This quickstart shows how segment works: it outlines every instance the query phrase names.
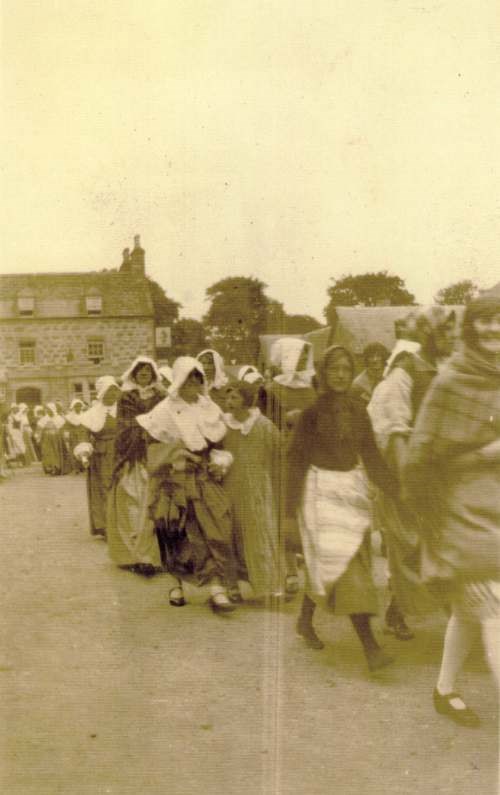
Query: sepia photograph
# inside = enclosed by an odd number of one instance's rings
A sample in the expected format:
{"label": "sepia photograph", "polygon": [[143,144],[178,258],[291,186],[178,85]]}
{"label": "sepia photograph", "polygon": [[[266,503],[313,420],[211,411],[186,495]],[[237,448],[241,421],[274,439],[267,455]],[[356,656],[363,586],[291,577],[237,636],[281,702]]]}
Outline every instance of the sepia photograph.
{"label": "sepia photograph", "polygon": [[0,524],[2,530],[0,690],[2,699],[0,789],[10,795],[499,795],[500,586],[500,4],[494,0],[0,0],[2,101],[2,242],[0,264]]}

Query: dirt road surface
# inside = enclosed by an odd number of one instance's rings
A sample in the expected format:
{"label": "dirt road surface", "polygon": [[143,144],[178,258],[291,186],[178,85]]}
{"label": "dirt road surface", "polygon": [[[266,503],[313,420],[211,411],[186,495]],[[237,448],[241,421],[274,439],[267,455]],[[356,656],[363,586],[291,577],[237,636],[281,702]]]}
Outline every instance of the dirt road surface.
{"label": "dirt road surface", "polygon": [[2,684],[2,792],[8,795],[325,795],[445,795],[497,795],[498,698],[480,649],[476,649],[460,681],[460,689],[482,717],[482,726],[474,730],[461,728],[433,712],[431,696],[439,665],[444,619],[439,614],[414,624],[418,638],[405,644],[388,637],[385,646],[397,655],[396,665],[370,678],[348,620],[319,615],[316,629],[327,644],[323,652],[308,650],[293,631],[299,600],[276,612],[246,605],[229,617],[214,616],[196,593],[194,603],[178,609],[168,606],[165,577],[146,580],[114,568],[108,558],[104,542],[89,537],[83,476],[46,477],[36,465],[0,484],[0,514],[3,529],[1,590],[3,599],[0,680]]}

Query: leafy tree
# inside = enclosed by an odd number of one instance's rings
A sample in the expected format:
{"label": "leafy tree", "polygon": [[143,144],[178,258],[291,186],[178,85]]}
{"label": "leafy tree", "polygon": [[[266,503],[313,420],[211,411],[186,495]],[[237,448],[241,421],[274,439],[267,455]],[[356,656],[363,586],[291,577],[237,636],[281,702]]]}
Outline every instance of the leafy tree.
{"label": "leafy tree", "polygon": [[478,287],[470,280],[462,280],[439,290],[434,299],[437,304],[446,305],[464,305],[470,302],[478,293]]}
{"label": "leafy tree", "polygon": [[212,346],[220,352],[227,362],[251,363],[257,360],[259,344],[258,335],[266,331],[266,323],[268,299],[265,294],[266,284],[253,277],[236,276],[222,279],[207,289],[206,294],[211,303],[210,307],[203,320]]}
{"label": "leafy tree", "polygon": [[155,281],[149,277],[146,277],[149,284],[154,311],[155,326],[165,326],[172,327],[174,323],[178,318],[181,304],[167,296],[165,290]]}
{"label": "leafy tree", "polygon": [[202,323],[197,320],[190,318],[182,318],[175,323],[172,330],[172,347],[169,352],[169,358],[173,359],[185,355],[195,356],[205,348],[207,347],[206,331]]}
{"label": "leafy tree", "polygon": [[351,275],[343,276],[339,279],[333,280],[333,284],[328,288],[329,302],[324,312],[328,322],[332,322],[334,307],[339,306],[365,306],[390,305],[397,306],[415,304],[415,298],[406,288],[404,282],[400,277],[391,275],[384,271],[380,271],[376,273],[367,273],[355,276]]}

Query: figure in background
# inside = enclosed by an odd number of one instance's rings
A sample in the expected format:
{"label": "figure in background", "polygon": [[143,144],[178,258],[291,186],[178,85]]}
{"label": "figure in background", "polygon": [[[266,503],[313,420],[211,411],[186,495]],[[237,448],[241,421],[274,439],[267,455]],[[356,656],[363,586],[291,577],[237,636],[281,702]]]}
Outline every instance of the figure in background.
{"label": "figure in background", "polygon": [[117,403],[122,391],[112,376],[103,376],[96,380],[96,399],[91,408],[79,414],[79,440],[72,453],[83,469],[87,469],[87,494],[91,535],[106,538],[108,496],[111,489],[114,469],[116,431],[117,427]]}
{"label": "figure in background", "polygon": [[45,416],[45,409],[43,405],[38,405],[34,407],[33,414],[33,423],[32,427],[33,433],[33,444],[38,460],[41,461],[42,459],[40,441],[41,443],[41,429],[39,426],[39,422],[42,417]]}
{"label": "figure in background", "polygon": [[25,466],[26,460],[26,449],[24,439],[19,406],[13,402],[10,408],[6,423],[7,457],[11,465],[21,466]]}
{"label": "figure in background", "polygon": [[146,506],[148,477],[146,465],[147,461],[147,440],[143,430],[136,422],[137,416],[148,412],[165,397],[165,391],[161,383],[161,376],[154,361],[148,357],[138,357],[122,376],[122,392],[117,409],[117,427],[115,445],[115,465],[112,485],[109,497],[107,523],[108,548],[111,559],[120,567],[145,576],[152,576],[161,566],[160,552],[157,540],[146,519]]}
{"label": "figure in background", "polygon": [[227,595],[227,587],[235,586],[236,576],[232,545],[232,528],[230,502],[220,482],[232,460],[231,454],[221,447],[227,430],[220,409],[206,393],[203,368],[197,359],[182,356],[173,364],[173,378],[168,397],[147,414],[137,417],[138,427],[148,434],[150,441],[160,443],[150,446],[150,472],[154,472],[151,478],[149,492],[149,516],[156,529],[162,547],[166,569],[176,579],[169,593],[170,605],[183,607],[185,600],[182,579],[194,578],[196,585],[209,585],[213,611],[225,613],[235,610]]}
{"label": "figure in background", "polygon": [[[286,433],[286,416],[293,412],[302,411],[314,402],[316,395],[312,382],[314,374],[313,351],[311,344],[301,339],[286,337],[275,341],[271,347],[270,357],[275,373],[270,383],[266,384],[259,406],[282,433]],[[295,553],[287,543],[286,548],[287,567],[286,590],[287,594],[296,594],[299,589],[299,583]],[[281,536],[285,538],[284,523],[285,511],[284,502],[286,475],[286,448],[283,448],[283,456],[281,466],[282,480],[280,488],[280,510]]]}
{"label": "figure in background", "polygon": [[41,459],[44,472],[51,475],[64,475],[69,473],[72,467],[70,454],[63,440],[63,428],[65,424],[65,419],[57,410],[55,403],[52,402],[45,405],[45,415],[41,417],[38,423],[38,427],[40,434]]}
{"label": "figure in background", "polygon": [[[375,387],[368,409],[379,448],[395,476],[400,479],[406,460],[407,447],[422,400],[437,372],[437,359],[451,354],[455,339],[455,312],[440,306],[433,306],[414,313],[407,321],[407,333],[412,333],[413,341],[401,339],[397,342],[398,353],[389,357],[389,369],[383,380]],[[414,520],[403,507],[383,495],[377,505],[384,530],[390,573],[390,586],[393,595],[385,616],[386,630],[401,640],[409,640],[414,636],[406,623],[405,615],[428,612],[433,606],[427,592],[421,585],[418,568],[419,552],[419,539]]]}
{"label": "figure in background", "polygon": [[21,425],[21,429],[25,450],[24,462],[26,466],[36,463],[38,459],[33,443],[33,431],[31,425],[28,406],[24,403],[19,404],[18,417]]}
{"label": "figure in background", "polygon": [[71,401],[69,409],[65,416],[65,420],[66,424],[63,432],[65,441],[69,450],[72,460],[72,464],[74,472],[83,472],[83,467],[81,461],[74,455],[74,451],[79,442],[85,440],[86,433],[81,428],[81,421],[82,413],[85,409],[85,404],[80,398],[76,398]]}
{"label": "figure in background", "polygon": [[388,350],[381,343],[375,342],[366,346],[362,355],[365,369],[354,379],[351,389],[352,393],[361,398],[367,405],[370,401],[373,391],[377,385],[382,380],[386,362],[390,355]]}
{"label": "figure in background", "polygon": [[[286,563],[283,546],[280,542],[279,507],[280,468],[282,439],[274,423],[267,419],[254,404],[255,396],[255,385],[240,380],[229,387],[226,401],[227,413],[223,416],[228,429],[224,439],[224,448],[230,451],[234,461],[224,480],[224,487],[232,503],[233,529],[237,560],[240,570],[251,585],[256,598],[269,597],[278,597],[284,594],[283,590],[286,572]],[[236,590],[230,597],[241,602],[240,592]]]}
{"label": "figure in background", "polygon": [[216,351],[212,349],[207,349],[198,354],[197,359],[203,367],[205,376],[207,393],[210,397],[219,407],[223,412],[225,407],[226,387],[229,381],[224,368],[224,361],[221,355]]}
{"label": "figure in background", "polygon": [[366,409],[361,400],[349,393],[354,375],[354,360],[349,351],[340,345],[327,349],[318,371],[318,396],[313,405],[303,411],[297,422],[288,453],[287,513],[290,518],[298,515],[307,574],[307,585],[296,629],[309,646],[316,649],[324,648],[313,627],[313,614],[318,603],[338,615],[348,615],[362,645],[370,672],[392,663],[393,659],[381,649],[371,629],[370,618],[378,612],[377,594],[372,576],[369,532],[371,528],[371,492],[368,477],[380,488],[397,497],[398,485],[379,453]]}
{"label": "figure in background", "polygon": [[424,581],[447,607],[451,606],[451,616],[446,630],[441,668],[434,695],[434,706],[438,712],[465,726],[478,726],[478,716],[455,691],[456,680],[481,630],[488,661],[500,687],[500,305],[500,299],[480,298],[470,302],[465,311],[462,335],[464,348],[455,354],[444,371],[433,381],[423,402],[409,445],[404,477],[407,498],[418,517],[422,543],[421,572]]}

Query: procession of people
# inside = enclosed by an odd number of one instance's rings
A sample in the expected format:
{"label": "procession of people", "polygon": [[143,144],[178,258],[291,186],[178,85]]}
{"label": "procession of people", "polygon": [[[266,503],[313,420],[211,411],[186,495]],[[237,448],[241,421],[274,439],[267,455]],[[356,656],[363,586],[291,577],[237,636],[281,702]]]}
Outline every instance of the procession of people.
{"label": "procession of people", "polygon": [[173,607],[186,607],[190,588],[206,589],[208,606],[219,615],[235,613],[246,599],[271,611],[301,595],[295,631],[307,647],[318,652],[325,647],[314,626],[317,611],[349,616],[371,674],[398,662],[384,649],[371,624],[381,604],[373,578],[372,532],[380,533],[389,571],[384,628],[402,642],[418,638],[410,617],[435,612],[448,616],[441,667],[432,699],[437,712],[466,727],[478,726],[480,718],[456,690],[456,680],[479,632],[495,682],[500,683],[500,300],[482,297],[467,305],[460,329],[454,312],[444,307],[414,308],[405,320],[392,352],[375,340],[364,350],[362,373],[351,350],[341,345],[331,345],[315,363],[310,342],[287,336],[275,341],[270,353],[271,370],[263,376],[253,364],[242,364],[232,378],[217,350],[209,349],[159,368],[148,356],[137,358],[118,379],[110,375],[98,378],[92,406],[76,397],[65,412],[57,400],[41,406],[12,405],[3,423],[2,446],[10,469],[40,463],[46,476],[86,476],[90,534],[104,541],[113,564],[135,576],[165,576],[167,602]]}

